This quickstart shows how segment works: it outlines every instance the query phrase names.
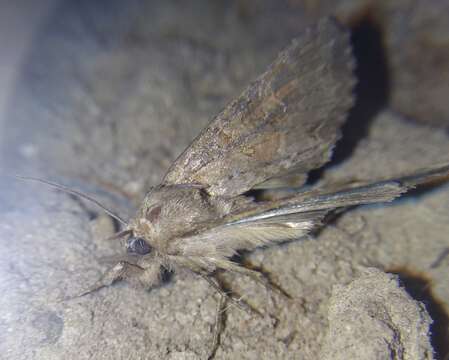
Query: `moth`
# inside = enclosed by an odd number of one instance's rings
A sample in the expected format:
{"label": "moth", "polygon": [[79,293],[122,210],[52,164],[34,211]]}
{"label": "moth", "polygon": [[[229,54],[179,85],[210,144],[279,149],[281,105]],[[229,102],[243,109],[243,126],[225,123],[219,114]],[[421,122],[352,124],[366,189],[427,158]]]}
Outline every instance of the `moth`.
{"label": "moth", "polygon": [[[378,182],[352,185],[342,189],[316,189],[293,192],[288,196],[259,202],[246,194],[251,190],[274,190],[287,187],[301,188],[305,183],[309,171],[320,167],[330,160],[334,146],[341,135],[340,130],[354,101],[353,89],[356,82],[354,74],[355,63],[351,50],[349,33],[332,19],[325,19],[308,29],[278,56],[276,60],[238,97],[221,111],[173,163],[160,184],[147,193],[134,217],[127,222],[106,209],[109,213],[120,221],[125,227],[114,236],[125,239],[127,252],[135,261],[122,261],[110,269],[87,293],[122,279],[136,281],[149,288],[161,283],[161,270],[185,268],[207,280],[220,291],[212,276],[218,271],[228,271],[249,276],[258,281],[265,281],[260,273],[231,260],[239,250],[249,250],[303,237],[322,224],[326,215],[337,210],[357,205],[391,201],[416,185],[449,174],[449,165],[434,166],[406,176]],[[65,190],[81,196],[86,196],[70,189]]]}

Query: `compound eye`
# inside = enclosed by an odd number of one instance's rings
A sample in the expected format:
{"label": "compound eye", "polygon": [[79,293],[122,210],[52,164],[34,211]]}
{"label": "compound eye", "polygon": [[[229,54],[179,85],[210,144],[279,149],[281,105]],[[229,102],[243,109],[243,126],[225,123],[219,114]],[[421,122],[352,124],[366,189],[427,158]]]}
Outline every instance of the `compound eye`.
{"label": "compound eye", "polygon": [[131,237],[127,240],[126,244],[127,252],[132,254],[145,255],[151,252],[151,248],[150,246],[144,239],[136,237]]}

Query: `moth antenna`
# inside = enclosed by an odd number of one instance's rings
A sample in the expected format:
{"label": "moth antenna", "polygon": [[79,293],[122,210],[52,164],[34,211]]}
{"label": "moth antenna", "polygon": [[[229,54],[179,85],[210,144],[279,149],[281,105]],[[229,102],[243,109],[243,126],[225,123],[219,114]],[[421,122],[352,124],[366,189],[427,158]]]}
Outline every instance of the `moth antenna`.
{"label": "moth antenna", "polygon": [[110,216],[118,221],[123,225],[127,226],[128,224],[125,220],[115,213],[107,208],[103,205],[97,200],[90,196],[79,191],[75,190],[63,185],[57,183],[42,179],[28,176],[14,175],[17,179],[33,181],[37,182],[42,183],[55,188],[66,193],[73,195],[91,202],[96,205],[104,211]]}
{"label": "moth antenna", "polygon": [[102,240],[104,241],[108,241],[115,240],[130,234],[133,232],[131,229],[128,229],[120,231],[116,233],[115,233],[112,235]]}

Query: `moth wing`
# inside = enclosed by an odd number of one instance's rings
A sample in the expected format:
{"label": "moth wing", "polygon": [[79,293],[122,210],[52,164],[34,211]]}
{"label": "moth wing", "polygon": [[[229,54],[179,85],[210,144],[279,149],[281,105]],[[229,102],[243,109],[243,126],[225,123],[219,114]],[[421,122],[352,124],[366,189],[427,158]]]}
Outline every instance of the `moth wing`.
{"label": "moth wing", "polygon": [[221,223],[199,232],[195,235],[180,240],[176,247],[182,255],[196,257],[204,263],[209,263],[219,266],[225,266],[227,259],[240,249],[251,250],[260,246],[281,242],[291,239],[297,239],[306,235],[313,229],[320,225],[325,215],[334,210],[362,204],[389,202],[400,196],[417,185],[447,178],[449,174],[449,164],[443,164],[420,170],[414,173],[397,178],[384,180],[343,190],[330,193],[313,191],[303,193],[284,199],[255,205],[231,214],[222,219]]}
{"label": "moth wing", "polygon": [[176,247],[183,256],[205,258],[202,261],[209,259],[221,261],[234,255],[237,250],[251,250],[261,246],[279,243],[284,241],[298,239],[305,236],[314,228],[320,224],[327,211],[313,211],[311,212],[295,213],[276,216],[270,218],[238,223],[227,223],[186,238],[180,239]]}
{"label": "moth wing", "polygon": [[406,191],[408,187],[392,180],[375,183],[364,186],[352,188],[329,194],[314,191],[302,193],[298,195],[275,201],[254,205],[231,214],[222,219],[220,223],[212,225],[207,228],[192,235],[179,239],[176,245],[178,252],[184,256],[197,257],[205,256],[212,259],[219,259],[223,260],[235,254],[237,250],[252,250],[258,247],[300,238],[305,236],[312,230],[321,224],[324,217],[330,212],[337,209],[356,205],[391,201]]}
{"label": "moth wing", "polygon": [[319,167],[329,160],[335,143],[340,135],[339,129],[353,103],[352,91],[355,81],[353,74],[354,61],[352,57],[348,33],[331,20],[322,20],[317,26],[310,28],[300,37],[294,40],[290,47],[283,51],[264,73],[218,115],[210,123],[172,165],[164,179],[164,184],[202,184],[211,195],[236,196],[272,178],[279,178],[295,172],[297,182],[303,183],[309,170]]}

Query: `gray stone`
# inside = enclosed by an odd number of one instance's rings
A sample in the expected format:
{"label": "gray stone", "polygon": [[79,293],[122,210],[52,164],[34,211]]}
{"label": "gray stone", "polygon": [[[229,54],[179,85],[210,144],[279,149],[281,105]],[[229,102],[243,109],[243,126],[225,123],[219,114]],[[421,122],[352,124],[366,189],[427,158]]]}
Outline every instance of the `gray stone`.
{"label": "gray stone", "polygon": [[[283,46],[313,20],[301,8],[282,6],[276,0],[253,7],[236,2],[127,2],[126,10],[121,1],[97,2],[66,2],[36,39],[36,48],[32,49],[0,133],[0,168],[55,179],[90,193],[125,217],[130,215],[148,186],[155,185],[173,160],[216,112],[268,64]],[[67,299],[93,283],[124,251],[121,243],[102,240],[111,233],[112,225],[98,217],[98,209],[36,184],[20,183],[2,176],[0,196],[0,310],[0,355],[8,359],[166,359],[205,358],[211,343],[217,296],[207,283],[183,272],[159,288],[146,292],[122,283],[81,298]],[[316,239],[291,243],[254,252],[247,259],[263,267],[293,298],[288,301],[275,295],[273,300],[262,287],[247,279],[227,275],[227,280],[255,307],[268,314],[262,318],[248,315],[230,306],[217,359],[271,359],[317,359],[324,344],[328,327],[328,303],[334,285],[349,283],[359,276],[358,267],[370,265],[402,274],[422,274],[431,290],[430,304],[449,300],[447,257],[435,262],[447,248],[449,188],[442,186],[431,191],[415,194],[388,206],[363,207],[347,212],[318,234]],[[349,178],[375,179],[447,160],[449,141],[448,135],[404,121],[395,113],[387,109],[372,121],[367,133],[344,160],[324,172],[321,182],[334,182]],[[447,316],[428,310],[434,321],[443,330]],[[443,331],[433,334],[432,344],[439,344]],[[444,347],[435,349],[444,357]],[[337,146],[347,146],[344,140]]]}
{"label": "gray stone", "polygon": [[365,268],[359,278],[346,285],[336,285],[333,289],[329,307],[329,328],[320,359],[401,359],[416,360],[433,359],[433,350],[429,340],[431,319],[423,305],[413,300],[399,284],[397,276],[386,274],[379,270],[371,268]]}

